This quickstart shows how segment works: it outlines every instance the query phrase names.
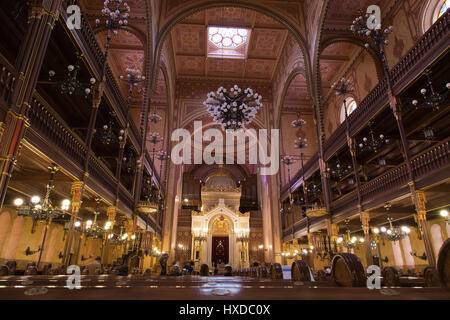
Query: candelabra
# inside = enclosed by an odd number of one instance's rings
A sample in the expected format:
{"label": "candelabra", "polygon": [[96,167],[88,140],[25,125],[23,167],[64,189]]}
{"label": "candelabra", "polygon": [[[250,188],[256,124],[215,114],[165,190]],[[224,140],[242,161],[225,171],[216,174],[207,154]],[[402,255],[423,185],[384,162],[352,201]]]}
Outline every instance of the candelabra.
{"label": "candelabra", "polygon": [[368,124],[369,130],[369,138],[365,137],[363,138],[361,144],[360,142],[359,146],[362,151],[370,152],[370,151],[375,153],[379,151],[382,147],[384,145],[389,143],[389,139],[385,139],[385,138],[384,134],[380,134],[377,138],[375,135],[373,128],[372,129],[373,122],[370,121]]}
{"label": "candelabra", "polygon": [[223,130],[229,130],[233,131],[243,129],[245,124],[249,124],[255,117],[257,112],[263,105],[261,102],[262,96],[257,93],[253,93],[253,89],[249,88],[243,90],[236,85],[228,91],[222,87],[218,88],[217,92],[212,92],[208,93],[207,98],[203,103],[207,108],[208,112],[212,116],[214,121],[221,126]]}
{"label": "candelabra", "polygon": [[389,209],[390,211],[391,206],[388,202],[384,206],[384,207],[387,212],[387,218],[389,225],[387,229],[384,225],[380,228],[374,228],[373,231],[377,236],[379,236],[384,239],[391,241],[397,241],[401,240],[407,236],[410,232],[409,228],[405,226],[397,227],[399,226],[393,226],[392,219],[390,216]]}
{"label": "candelabra", "polygon": [[425,109],[438,110],[440,106],[445,104],[450,91],[450,83],[446,84],[447,91],[441,94],[436,91],[433,87],[430,74],[432,73],[427,69],[424,73],[427,79],[427,86],[429,89],[429,93],[426,88],[421,88],[420,93],[422,94],[423,102],[420,103],[418,100],[413,100],[412,103],[417,109],[422,108],[420,109]]}
{"label": "candelabra", "polygon": [[50,82],[51,84],[55,82],[58,89],[60,90],[61,94],[78,95],[88,97],[92,91],[92,87],[96,82],[96,78],[91,78],[89,84],[83,83],[78,80],[78,74],[80,70],[80,65],[83,55],[77,53],[77,59],[75,65],[67,65],[68,72],[67,77],[61,80],[53,80],[57,73],[53,70],[49,71]]}
{"label": "candelabra", "polygon": [[295,128],[301,128],[306,125],[307,122],[303,119],[302,120],[301,115],[299,111],[297,114],[297,119],[292,121],[291,124],[292,127]]}

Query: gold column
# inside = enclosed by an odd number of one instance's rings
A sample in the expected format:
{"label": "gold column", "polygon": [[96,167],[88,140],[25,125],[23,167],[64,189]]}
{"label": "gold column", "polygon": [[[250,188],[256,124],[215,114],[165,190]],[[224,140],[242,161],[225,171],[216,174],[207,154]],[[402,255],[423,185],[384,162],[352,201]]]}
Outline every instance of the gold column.
{"label": "gold column", "polygon": [[110,228],[106,234],[106,237],[104,241],[103,251],[102,260],[102,264],[108,264],[109,257],[110,243],[109,235],[113,233],[114,224],[115,220],[116,212],[116,207],[114,206],[110,206],[107,208],[107,212],[108,221],[112,223],[111,224]]}
{"label": "gold column", "polygon": [[77,182],[73,182],[71,187],[72,199],[71,206],[72,204],[72,209],[68,232],[66,241],[62,261],[62,265],[69,266],[71,262],[71,252],[75,234],[74,225],[75,222],[78,217],[79,210],[82,202],[82,196],[84,189],[84,183],[79,181],[75,181]]}
{"label": "gold column", "polygon": [[414,204],[416,209],[416,213],[415,218],[418,228],[419,238],[422,237],[424,242],[427,258],[428,262],[430,266],[436,266],[436,258],[433,249],[431,238],[426,219],[426,199],[425,192],[421,191],[416,191],[413,183],[410,183],[412,198]]}
{"label": "gold column", "polygon": [[369,223],[370,221],[370,217],[369,212],[365,211],[366,212],[360,212],[360,217],[364,234],[364,248],[366,258],[367,266],[372,265],[373,265],[373,256],[371,251],[370,242],[370,227]]}

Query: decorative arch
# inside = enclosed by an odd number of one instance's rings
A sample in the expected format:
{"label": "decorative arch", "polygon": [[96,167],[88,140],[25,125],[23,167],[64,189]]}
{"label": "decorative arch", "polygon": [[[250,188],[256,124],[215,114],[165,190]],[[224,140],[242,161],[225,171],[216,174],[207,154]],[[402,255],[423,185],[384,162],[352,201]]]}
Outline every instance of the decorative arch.
{"label": "decorative arch", "polygon": [[274,11],[269,8],[258,5],[254,3],[250,3],[241,0],[231,1],[224,1],[219,3],[216,1],[210,0],[205,2],[191,5],[186,7],[183,11],[178,13],[173,17],[171,17],[161,29],[157,39],[155,58],[155,62],[152,69],[152,84],[154,85],[163,44],[171,29],[179,22],[185,18],[195,13],[209,8],[228,7],[236,7],[253,10],[268,16],[282,24],[287,30],[291,32],[301,48],[304,58],[307,78],[308,89],[311,83],[308,79],[311,79],[311,65],[310,63],[308,47],[303,36],[295,26],[279,13]]}
{"label": "decorative arch", "polygon": [[419,33],[424,34],[434,23],[438,19],[438,15],[443,7],[443,5],[447,5],[447,10],[450,5],[450,0],[429,0],[423,3],[421,14],[421,21]]}
{"label": "decorative arch", "polygon": [[371,57],[376,69],[378,81],[382,80],[384,76],[384,70],[381,62],[380,57],[376,50],[371,47],[367,49],[365,47],[366,42],[361,39],[354,37],[350,34],[346,34],[344,35],[340,35],[336,37],[328,37],[324,39],[320,46],[319,57],[319,65],[320,63],[320,57],[325,49],[331,45],[336,43],[340,43],[344,42],[353,44],[367,51]]}
{"label": "decorative arch", "polygon": [[301,67],[297,67],[293,69],[288,77],[281,94],[281,98],[280,105],[278,112],[277,122],[275,127],[280,129],[281,124],[281,120],[282,106],[284,105],[286,97],[287,92],[292,82],[298,75],[302,75],[306,78],[305,70]]}

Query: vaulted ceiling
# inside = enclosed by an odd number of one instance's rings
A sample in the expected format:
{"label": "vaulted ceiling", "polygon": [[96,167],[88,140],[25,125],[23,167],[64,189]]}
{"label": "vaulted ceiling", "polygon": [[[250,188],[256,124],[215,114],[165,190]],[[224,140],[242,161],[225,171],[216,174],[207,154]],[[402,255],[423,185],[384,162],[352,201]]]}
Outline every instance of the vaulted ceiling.
{"label": "vaulted ceiling", "polygon": [[[186,18],[172,29],[171,36],[176,62],[177,78],[214,79],[222,78],[254,80],[271,82],[280,54],[285,42],[288,32],[281,24],[271,18],[251,10],[240,8],[214,8],[201,11]],[[208,57],[208,49],[214,46],[208,38],[208,30],[210,26],[245,28],[250,30],[247,49],[244,53],[244,59],[229,58],[225,55],[213,57]]]}

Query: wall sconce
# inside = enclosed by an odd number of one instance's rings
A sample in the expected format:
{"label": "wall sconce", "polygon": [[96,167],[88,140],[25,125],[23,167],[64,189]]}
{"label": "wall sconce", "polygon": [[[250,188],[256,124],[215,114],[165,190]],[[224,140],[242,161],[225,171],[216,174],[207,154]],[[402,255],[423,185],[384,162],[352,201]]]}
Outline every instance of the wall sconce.
{"label": "wall sconce", "polygon": [[33,251],[29,248],[31,247],[27,247],[26,252],[25,250],[25,255],[27,256],[32,255],[40,251],[41,251],[41,247],[40,246],[37,250]]}
{"label": "wall sconce", "polygon": [[425,252],[424,252],[422,256],[418,256],[415,250],[414,252],[410,252],[411,256],[417,257],[418,258],[422,260],[427,260],[427,256]]}

